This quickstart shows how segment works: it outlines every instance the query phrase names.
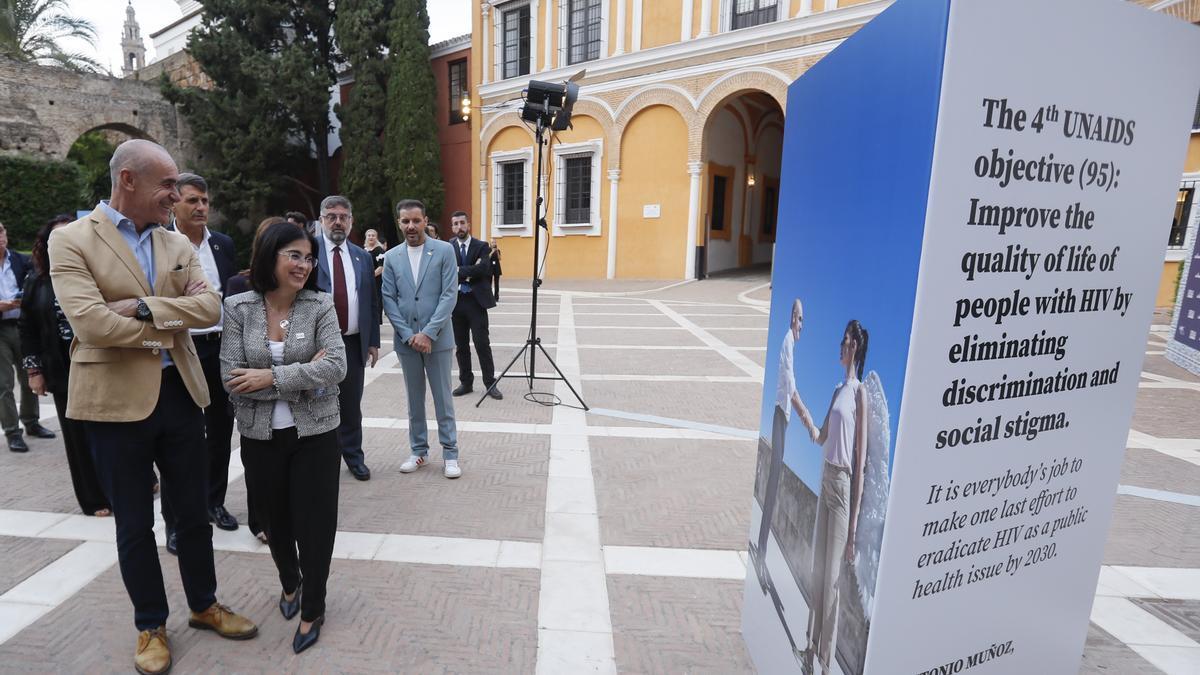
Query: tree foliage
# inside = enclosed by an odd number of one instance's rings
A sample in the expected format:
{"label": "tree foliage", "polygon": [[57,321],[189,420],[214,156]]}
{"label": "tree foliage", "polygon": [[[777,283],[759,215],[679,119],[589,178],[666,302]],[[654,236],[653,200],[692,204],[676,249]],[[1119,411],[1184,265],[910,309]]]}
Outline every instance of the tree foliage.
{"label": "tree foliage", "polygon": [[211,184],[217,208],[239,219],[258,221],[287,183],[300,184],[311,155],[316,154],[318,184],[307,188],[323,195],[330,190],[328,151],[329,117],[329,93],[335,82],[339,58],[333,43],[334,4],[324,0],[201,0],[205,19],[188,40],[188,50],[213,82],[213,89],[181,89],[162,79],[165,97],[180,104],[202,154],[201,167]]}
{"label": "tree foliage", "polygon": [[61,41],[68,39],[78,39],[94,48],[97,37],[96,28],[90,21],[70,14],[67,0],[0,0],[0,53],[16,60],[54,66],[64,67],[79,72],[101,73],[103,69],[100,63],[88,55],[65,48]]}
{"label": "tree foliage", "polygon": [[416,198],[424,201],[430,218],[441,219],[444,202],[444,191],[440,163],[440,148],[436,119],[436,84],[430,64],[429,21],[425,0],[396,0],[389,29],[390,73],[388,84],[387,121],[384,140],[384,157],[389,170],[393,199]]}
{"label": "tree foliage", "polygon": [[76,209],[95,206],[82,201],[84,179],[79,167],[71,161],[44,160],[18,156],[0,156],[0,185],[5,186],[0,192],[0,222],[6,226],[12,247],[26,250],[31,247],[38,228],[53,216],[60,213],[73,213]]}
{"label": "tree foliage", "polygon": [[82,135],[75,141],[68,152],[67,159],[78,165],[84,182],[83,199],[85,204],[96,204],[102,199],[107,199],[111,192],[111,180],[109,163],[116,148],[102,131],[94,130]]}
{"label": "tree foliage", "polygon": [[383,138],[387,116],[387,88],[391,58],[386,50],[389,22],[396,0],[344,0],[340,3],[336,26],[337,42],[353,73],[354,79],[346,106],[336,106],[341,124],[340,137],[343,147],[343,161],[340,176],[340,190],[354,203],[355,217],[361,229],[376,228],[384,237],[395,241],[389,235],[394,229],[390,203],[388,170],[384,155]]}

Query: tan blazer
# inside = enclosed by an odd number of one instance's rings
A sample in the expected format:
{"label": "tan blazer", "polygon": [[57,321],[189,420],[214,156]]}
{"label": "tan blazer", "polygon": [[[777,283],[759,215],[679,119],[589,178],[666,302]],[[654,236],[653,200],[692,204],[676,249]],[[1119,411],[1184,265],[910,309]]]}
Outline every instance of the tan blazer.
{"label": "tan blazer", "polygon": [[[195,251],[185,236],[158,227],[151,234],[155,268],[155,284],[152,292],[132,250],[100,208],[89,215],[54,232],[50,239],[51,278],[60,306],[73,329],[67,415],[74,419],[115,422],[139,421],[149,417],[158,402],[161,380],[161,349],[167,349],[195,403],[202,408],[209,404],[209,394],[195,348],[187,329],[213,326],[221,317],[220,295],[209,286],[206,292],[190,297],[184,295],[190,280],[207,280]],[[123,317],[110,310],[105,303],[141,297],[152,311],[152,322]]]}

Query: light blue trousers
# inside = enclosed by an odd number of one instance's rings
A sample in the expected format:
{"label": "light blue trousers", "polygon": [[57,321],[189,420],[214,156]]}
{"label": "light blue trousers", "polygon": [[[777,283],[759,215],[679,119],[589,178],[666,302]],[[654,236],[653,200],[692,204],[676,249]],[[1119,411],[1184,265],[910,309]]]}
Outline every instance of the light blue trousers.
{"label": "light blue trousers", "polygon": [[409,417],[409,435],[412,454],[423,457],[428,455],[429,445],[426,417],[425,396],[427,381],[433,398],[438,426],[438,433],[444,460],[456,460],[458,456],[457,433],[451,390],[451,376],[452,350],[447,349],[424,354],[407,349],[396,351],[401,364],[407,393]]}

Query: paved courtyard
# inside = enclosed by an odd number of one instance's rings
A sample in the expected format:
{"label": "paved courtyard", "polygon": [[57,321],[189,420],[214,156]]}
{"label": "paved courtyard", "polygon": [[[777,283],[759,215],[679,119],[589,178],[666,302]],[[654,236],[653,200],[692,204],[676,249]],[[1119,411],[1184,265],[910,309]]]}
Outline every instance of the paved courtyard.
{"label": "paved courtyard", "polygon": [[[240,644],[187,628],[183,594],[173,558],[160,548],[173,613],[168,623],[177,672],[650,673],[753,671],[739,632],[769,294],[765,271],[691,283],[547,283],[540,298],[539,335],[593,410],[524,401],[525,381],[505,379],[503,401],[456,399],[464,477],[444,480],[436,448],[432,465],[407,476],[397,470],[408,454],[405,393],[386,327],[383,360],[369,375],[364,401],[366,456],[374,478],[363,484],[342,471],[338,538],[329,586],[326,626],[318,646],[297,658],[289,647],[294,626],[276,610],[278,583],[269,554],[246,530],[214,532],[220,599],[259,622],[259,638]],[[1200,380],[1164,360],[1165,325],[1148,335],[1146,363],[1081,673],[1195,673],[1200,667]],[[60,442],[31,441],[29,454],[0,453],[0,672],[129,672],[134,644],[132,613],[117,570],[112,521],[79,515]],[[489,314],[497,368],[506,365],[526,338],[530,305],[528,284],[506,281],[501,304]],[[244,523],[247,510],[242,470],[235,452],[227,507]],[[576,403],[564,386],[539,382],[535,388]],[[58,427],[46,399],[47,426]]]}

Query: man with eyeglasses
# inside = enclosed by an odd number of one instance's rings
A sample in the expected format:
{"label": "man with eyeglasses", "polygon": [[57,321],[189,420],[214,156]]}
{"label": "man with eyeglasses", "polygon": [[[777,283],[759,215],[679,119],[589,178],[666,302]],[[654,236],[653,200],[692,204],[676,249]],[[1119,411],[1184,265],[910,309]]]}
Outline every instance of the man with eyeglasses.
{"label": "man with eyeglasses", "polygon": [[369,480],[371,475],[362,448],[362,420],[361,405],[366,365],[375,366],[378,360],[380,340],[378,316],[381,310],[374,280],[374,266],[370,254],[348,240],[353,224],[351,202],[345,196],[333,195],[322,200],[320,212],[322,231],[318,248],[318,288],[333,295],[336,313],[346,349],[347,373],[339,392],[341,422],[337,431],[338,441],[345,463],[354,477],[362,481]]}

